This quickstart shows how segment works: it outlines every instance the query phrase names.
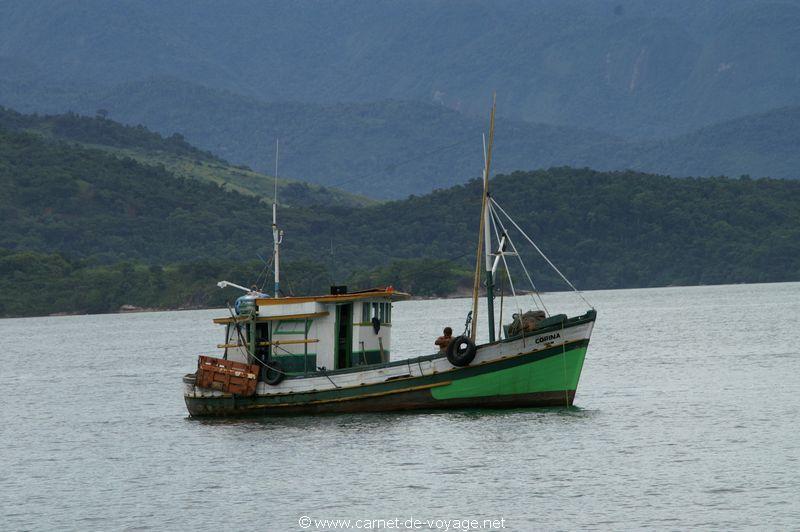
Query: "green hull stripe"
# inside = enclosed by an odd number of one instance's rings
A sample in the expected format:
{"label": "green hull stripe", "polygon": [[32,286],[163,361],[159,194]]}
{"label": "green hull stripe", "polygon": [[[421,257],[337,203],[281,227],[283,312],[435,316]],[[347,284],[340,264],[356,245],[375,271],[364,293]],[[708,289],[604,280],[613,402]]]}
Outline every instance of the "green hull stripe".
{"label": "green hull stripe", "polygon": [[457,380],[448,385],[431,389],[432,396],[437,400],[521,394],[562,390],[576,390],[586,352],[586,346],[568,351],[563,355],[558,355],[518,366]]}

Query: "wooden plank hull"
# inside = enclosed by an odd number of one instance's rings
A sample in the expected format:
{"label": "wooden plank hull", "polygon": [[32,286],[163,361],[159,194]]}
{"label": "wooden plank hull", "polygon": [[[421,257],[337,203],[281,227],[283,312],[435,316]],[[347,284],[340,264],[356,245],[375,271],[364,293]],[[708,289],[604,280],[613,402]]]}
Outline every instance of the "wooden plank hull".
{"label": "wooden plank hull", "polygon": [[364,397],[342,402],[317,403],[275,406],[264,405],[257,408],[240,408],[234,398],[212,402],[205,400],[198,402],[186,401],[192,417],[230,417],[276,415],[300,415],[407,411],[415,410],[470,409],[496,409],[537,407],[572,406],[576,390],[543,392],[508,395],[500,395],[475,398],[460,398],[441,400],[434,399],[428,390],[412,390],[376,398]]}

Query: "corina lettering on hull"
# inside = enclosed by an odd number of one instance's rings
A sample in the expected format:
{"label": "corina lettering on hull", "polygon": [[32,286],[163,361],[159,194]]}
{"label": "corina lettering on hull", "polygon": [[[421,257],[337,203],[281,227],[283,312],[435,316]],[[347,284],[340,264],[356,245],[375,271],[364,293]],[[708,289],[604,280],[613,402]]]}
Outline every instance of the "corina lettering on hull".
{"label": "corina lettering on hull", "polygon": [[555,333],[551,334],[542,336],[536,338],[535,343],[538,343],[536,344],[551,342],[557,339],[561,338],[561,337],[560,333]]}

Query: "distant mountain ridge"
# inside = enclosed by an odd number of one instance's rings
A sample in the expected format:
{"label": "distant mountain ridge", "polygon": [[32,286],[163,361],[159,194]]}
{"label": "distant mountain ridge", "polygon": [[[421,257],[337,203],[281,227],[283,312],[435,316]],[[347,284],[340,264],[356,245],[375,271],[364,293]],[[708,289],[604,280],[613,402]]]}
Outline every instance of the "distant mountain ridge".
{"label": "distant mountain ridge", "polygon": [[[30,88],[18,96],[35,105],[37,86],[77,87],[82,92],[166,75],[265,102],[288,101],[323,104],[397,99],[439,103],[472,116],[484,114],[489,94],[498,89],[500,107],[519,120],[600,130],[632,140],[679,135],[721,121],[800,103],[800,79],[796,74],[800,58],[800,4],[775,0],[606,0],[588,1],[512,0],[488,3],[475,0],[339,2],[306,2],[291,0],[171,3],[152,0],[112,2],[89,0],[78,5],[54,0],[33,3],[5,3],[0,8],[0,78]],[[6,105],[29,110],[17,102],[6,100]]]}
{"label": "distant mountain ridge", "polygon": [[[89,114],[103,108],[113,119],[132,124],[145,124],[167,136],[179,131],[194,145],[230,160],[268,173],[274,166],[274,139],[280,136],[282,145],[280,166],[282,175],[377,198],[400,198],[458,184],[467,176],[478,176],[482,165],[481,136],[488,128],[488,118],[466,116],[441,105],[407,101],[385,101],[355,104],[262,103],[249,98],[172,79],[153,79],[143,82],[132,82],[111,90],[67,98],[59,105]],[[800,179],[800,105],[730,120],[684,135],[656,141],[630,141],[591,130],[531,123],[498,117],[494,166],[499,174],[521,169],[568,165],[609,170],[630,169],[679,176],[745,175]]]}
{"label": "distant mountain ridge", "polygon": [[[263,103],[231,93],[167,78],[154,78],[146,81],[128,83],[110,90],[72,96],[59,105],[63,108],[91,114],[100,109],[108,110],[113,119],[130,124],[144,124],[165,135],[180,132],[193,144],[227,159],[264,171],[274,168],[274,139],[281,138],[281,175],[352,191],[379,198],[396,198],[461,183],[465,176],[478,175],[482,166],[481,136],[488,120],[467,116],[437,104],[403,101],[385,101],[353,104]],[[590,151],[592,146],[617,140],[605,134],[574,128],[529,123],[499,118],[497,170],[503,172],[522,168],[586,162],[559,155]]]}
{"label": "distant mountain ridge", "polygon": [[626,167],[634,169],[660,172],[678,176],[694,175],[701,176],[721,175],[738,176],[743,174],[795,179],[800,179],[800,106],[781,108],[762,113],[741,117],[705,127],[693,132],[661,141],[633,143],[627,149],[616,154],[616,161],[596,166],[602,168],[627,163]]}

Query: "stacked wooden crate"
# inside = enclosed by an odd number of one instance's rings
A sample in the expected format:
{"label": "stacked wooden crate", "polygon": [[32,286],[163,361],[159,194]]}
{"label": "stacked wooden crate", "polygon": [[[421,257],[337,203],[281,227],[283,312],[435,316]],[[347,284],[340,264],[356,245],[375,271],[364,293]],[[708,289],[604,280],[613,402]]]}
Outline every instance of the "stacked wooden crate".
{"label": "stacked wooden crate", "polygon": [[198,368],[196,376],[196,386],[244,396],[251,396],[255,394],[259,371],[259,364],[249,364],[200,355],[198,361]]}

